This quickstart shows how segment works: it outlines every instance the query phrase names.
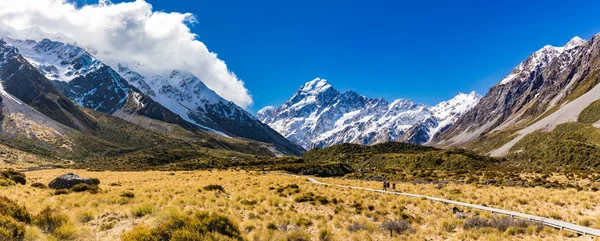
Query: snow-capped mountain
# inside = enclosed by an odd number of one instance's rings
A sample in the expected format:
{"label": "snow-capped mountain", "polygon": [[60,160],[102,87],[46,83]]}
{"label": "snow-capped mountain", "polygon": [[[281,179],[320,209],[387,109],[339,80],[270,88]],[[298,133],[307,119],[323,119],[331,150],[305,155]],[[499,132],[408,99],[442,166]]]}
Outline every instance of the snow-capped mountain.
{"label": "snow-capped mountain", "polygon": [[452,100],[444,101],[430,108],[432,114],[419,123],[410,128],[403,137],[403,140],[412,143],[427,143],[440,134],[452,126],[457,120],[460,117],[466,113],[476,105],[482,97],[474,91],[468,94],[458,93]]}
{"label": "snow-capped mountain", "polygon": [[566,45],[562,47],[558,47],[547,45],[530,55],[524,62],[520,63],[517,67],[513,69],[511,73],[502,80],[501,80],[499,84],[502,85],[509,83],[514,80],[525,81],[531,78],[531,74],[539,73],[549,65],[552,61],[558,57],[564,52],[585,44],[586,41],[578,37],[573,37]]}
{"label": "snow-capped mountain", "polygon": [[[317,78],[301,86],[292,97],[280,107],[269,106],[262,109],[256,114],[258,118],[289,139],[308,149],[329,146],[342,143],[372,144],[390,141],[412,141],[416,143],[425,143],[440,131],[443,130],[478,101],[479,95],[472,93],[468,95],[459,94],[456,98],[433,107],[421,104],[417,104],[407,99],[399,99],[390,103],[381,98],[376,99],[366,97],[352,91],[341,93],[330,85],[326,80]],[[413,138],[406,139],[407,133],[416,125],[420,125],[425,128],[427,137],[417,140],[416,135],[422,136],[424,133],[412,133]]]}
{"label": "snow-capped mountain", "polygon": [[175,70],[168,75],[159,75],[145,76],[120,63],[117,68],[120,74],[133,85],[160,103],[190,122],[203,127],[203,128],[223,135],[240,137],[265,142],[277,144],[287,149],[286,153],[302,153],[302,148],[294,144],[269,127],[258,120],[254,116],[232,102],[225,100],[209,88],[200,80],[190,72]]}
{"label": "snow-capped mountain", "polygon": [[109,114],[118,115],[123,118],[135,122],[133,117],[139,116],[178,125],[189,131],[196,132],[201,130],[197,127],[187,122],[177,115],[154,101],[131,85],[109,66],[104,64],[82,48],[74,45],[46,39],[39,41],[14,39],[4,36],[5,41],[15,47],[26,60],[30,63],[43,75],[65,96],[81,106]]}
{"label": "snow-capped mountain", "polygon": [[208,131],[230,137],[239,137],[274,144],[280,153],[297,155],[303,152],[302,148],[294,144],[241,108],[231,102],[224,100],[192,74],[184,71],[174,71],[168,75],[154,75],[147,77],[140,74],[123,65],[116,65],[117,71],[102,62],[83,48],[71,44],[45,39],[39,41],[13,39],[5,36],[6,41],[19,50],[26,59],[64,95],[81,106],[117,116],[132,122],[141,124],[145,122],[135,116],[141,116],[181,126],[191,132]]}
{"label": "snow-capped mountain", "polygon": [[568,43],[561,47],[547,45],[528,56],[526,60],[513,69],[511,73],[490,89],[474,108],[456,121],[455,125],[442,134],[434,138],[432,143],[442,147],[459,145],[475,140],[486,133],[500,131],[510,127],[513,128],[525,124],[525,121],[540,115],[564,100],[585,78],[590,73],[594,73],[595,66],[591,65],[594,50],[588,42],[578,37],[574,37]]}

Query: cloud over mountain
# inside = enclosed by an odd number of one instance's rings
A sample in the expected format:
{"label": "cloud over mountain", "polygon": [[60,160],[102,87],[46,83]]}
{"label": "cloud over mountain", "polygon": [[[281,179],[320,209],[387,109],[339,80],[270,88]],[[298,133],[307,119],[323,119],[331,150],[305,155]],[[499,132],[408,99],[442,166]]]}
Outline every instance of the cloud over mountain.
{"label": "cloud over mountain", "polygon": [[35,32],[58,33],[88,49],[104,62],[114,66],[119,63],[125,63],[136,68],[140,72],[147,74],[165,74],[175,69],[189,71],[200,78],[207,86],[223,97],[245,108],[251,105],[253,101],[249,92],[241,81],[215,53],[209,51],[206,45],[196,39],[196,35],[192,33],[188,25],[195,23],[196,19],[191,13],[153,11],[152,5],[143,0],[114,4],[107,1],[101,1],[97,4],[78,7],[64,0],[20,0],[18,1],[0,1],[0,23],[25,34],[32,38],[45,36],[36,35]]}

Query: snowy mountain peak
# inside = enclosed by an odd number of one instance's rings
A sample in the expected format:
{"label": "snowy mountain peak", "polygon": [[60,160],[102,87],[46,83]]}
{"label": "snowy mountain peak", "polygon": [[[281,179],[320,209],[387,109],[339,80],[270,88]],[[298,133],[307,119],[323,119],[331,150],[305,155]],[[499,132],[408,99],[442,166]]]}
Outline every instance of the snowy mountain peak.
{"label": "snowy mountain peak", "polygon": [[455,97],[448,101],[445,102],[454,102],[465,101],[474,100],[478,100],[482,98],[482,95],[481,95],[474,91],[473,91],[469,93],[468,94],[460,92],[455,95]]}
{"label": "snowy mountain peak", "polygon": [[299,90],[300,91],[307,94],[317,94],[326,90],[332,87],[327,81],[326,79],[316,78],[315,79],[304,84]]}
{"label": "snowy mountain peak", "polygon": [[476,105],[483,96],[482,96],[474,91],[470,92],[472,93],[467,94],[459,92],[455,97],[447,101],[444,101],[431,108],[434,113],[440,118],[455,113],[461,114],[461,115],[465,113]]}
{"label": "snowy mountain peak", "polygon": [[542,69],[548,66],[551,62],[553,60],[559,56],[565,51],[565,47],[556,47],[551,45],[547,45],[530,55],[524,62],[520,63],[517,67],[513,69],[511,73],[502,80],[499,84],[500,85],[508,84],[516,80],[525,81],[532,77],[532,73],[538,73],[533,76],[540,74]]}
{"label": "snowy mountain peak", "polygon": [[570,40],[564,47],[565,50],[568,50],[582,45],[586,43],[588,41],[586,41],[581,38],[577,36],[576,36]]}
{"label": "snowy mountain peak", "polygon": [[[286,103],[279,107],[268,106],[258,111],[257,118],[291,140],[308,149],[319,147],[325,147],[342,143],[374,144],[391,141],[408,141],[416,143],[427,143],[435,135],[454,123],[457,118],[474,106],[481,96],[473,92],[469,94],[462,94],[449,101],[446,105],[438,107],[439,115],[430,106],[415,103],[408,99],[396,99],[390,103],[382,98],[369,98],[352,91],[341,93],[331,86],[326,80],[318,78],[304,84]],[[416,125],[423,128],[414,128],[425,132],[409,133]],[[437,125],[442,122],[443,126]]]}

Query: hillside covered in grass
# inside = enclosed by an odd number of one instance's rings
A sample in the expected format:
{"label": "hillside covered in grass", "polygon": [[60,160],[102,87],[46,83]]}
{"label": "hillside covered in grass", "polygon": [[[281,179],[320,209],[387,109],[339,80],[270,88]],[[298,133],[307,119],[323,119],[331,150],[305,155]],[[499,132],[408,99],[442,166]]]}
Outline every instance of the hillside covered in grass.
{"label": "hillside covered in grass", "polygon": [[307,152],[300,157],[310,163],[317,163],[338,162],[350,165],[358,169],[372,168],[393,169],[436,169],[459,170],[474,170],[488,167],[496,164],[502,161],[501,159],[492,158],[487,156],[479,155],[471,151],[460,149],[452,149],[444,150],[431,147],[407,143],[392,142],[370,146],[366,146],[355,144],[343,144],[321,149],[314,149]]}

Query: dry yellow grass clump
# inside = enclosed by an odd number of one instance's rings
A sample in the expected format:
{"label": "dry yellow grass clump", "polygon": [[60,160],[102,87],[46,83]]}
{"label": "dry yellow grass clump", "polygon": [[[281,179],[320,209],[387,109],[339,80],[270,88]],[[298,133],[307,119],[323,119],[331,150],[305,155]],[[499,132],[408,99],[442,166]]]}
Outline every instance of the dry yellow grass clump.
{"label": "dry yellow grass clump", "polygon": [[[28,184],[0,188],[0,196],[5,196],[24,206],[34,215],[52,210],[69,218],[57,233],[49,233],[35,225],[27,225],[25,240],[118,240],[122,238],[130,240],[137,235],[150,235],[174,217],[190,220],[199,213],[210,213],[229,218],[237,227],[244,240],[524,240],[544,240],[589,239],[589,237],[575,237],[568,233],[549,228],[540,228],[535,225],[499,229],[495,227],[471,228],[473,220],[457,218],[451,206],[426,200],[390,195],[386,195],[365,191],[315,185],[303,179],[283,175],[236,171],[138,172],[91,172],[80,170],[64,170],[57,169],[26,172]],[[592,192],[578,192],[571,190],[554,190],[538,188],[507,188],[449,184],[439,190],[433,185],[398,184],[397,189],[408,192],[443,197],[551,217],[595,227],[600,225],[597,204],[600,198]],[[100,191],[94,194],[87,192],[75,192],[56,196],[53,190],[31,187],[30,183],[41,183],[46,184],[56,177],[72,171],[83,177],[91,177],[100,179]],[[379,188],[381,183],[338,179],[319,179],[331,183]],[[501,217],[473,210],[463,210],[467,216],[488,220]]]}

